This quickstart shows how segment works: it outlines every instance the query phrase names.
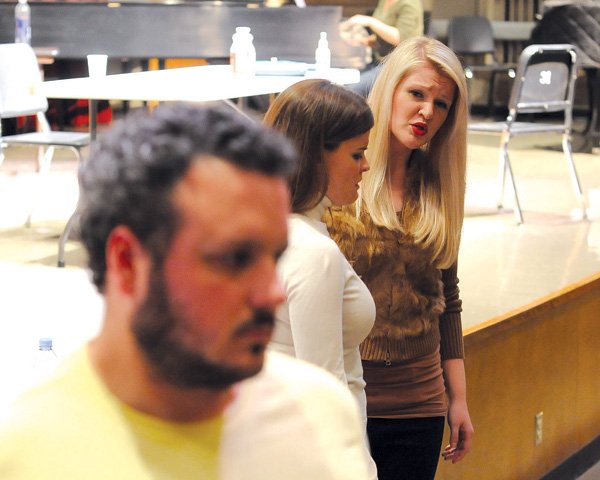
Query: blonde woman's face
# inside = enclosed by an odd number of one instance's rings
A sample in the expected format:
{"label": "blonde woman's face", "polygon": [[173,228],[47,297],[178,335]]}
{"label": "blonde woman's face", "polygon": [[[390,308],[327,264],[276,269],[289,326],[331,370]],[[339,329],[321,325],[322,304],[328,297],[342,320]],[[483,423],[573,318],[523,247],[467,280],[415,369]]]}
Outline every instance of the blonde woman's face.
{"label": "blonde woman's face", "polygon": [[391,151],[410,151],[421,147],[429,142],[435,135],[446,120],[455,95],[456,87],[453,81],[447,77],[442,75],[430,65],[425,65],[407,74],[397,87],[393,97],[391,123]]}
{"label": "blonde woman's face", "polygon": [[359,184],[362,178],[362,174],[369,169],[369,165],[365,157],[365,152],[368,146],[369,132],[365,133],[342,142],[335,150],[329,151],[325,151],[324,155],[329,178],[329,182],[326,194],[333,204],[339,206],[349,204],[357,200]]}

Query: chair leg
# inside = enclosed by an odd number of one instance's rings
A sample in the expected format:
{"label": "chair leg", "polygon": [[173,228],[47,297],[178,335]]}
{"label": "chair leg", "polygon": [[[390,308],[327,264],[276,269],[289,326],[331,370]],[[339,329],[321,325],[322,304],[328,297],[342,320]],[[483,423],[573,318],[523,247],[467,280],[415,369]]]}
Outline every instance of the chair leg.
{"label": "chair leg", "polygon": [[0,164],[1,166],[3,162],[5,157],[4,154],[4,145],[2,141],[2,121],[0,118]]}
{"label": "chair leg", "polygon": [[506,162],[506,166],[512,186],[514,195],[515,206],[514,210],[515,218],[517,224],[521,224],[524,222],[521,208],[513,173],[509,158],[507,155]]}
{"label": "chair leg", "polygon": [[4,161],[5,157],[4,152],[4,145],[2,141],[2,121],[0,118],[0,164],[1,166]]}
{"label": "chair leg", "polygon": [[60,236],[59,240],[58,249],[58,254],[57,267],[65,267],[65,247],[71,232],[72,228],[74,224],[78,219],[78,205],[75,210],[69,219],[63,231]]}
{"label": "chair leg", "polygon": [[472,109],[471,88],[471,84],[470,79],[472,79],[473,75],[472,71],[470,69],[466,68],[464,71],[464,73],[467,85],[467,108],[469,113],[472,113]]}
{"label": "chair leg", "polygon": [[490,74],[490,79],[488,87],[487,110],[487,114],[491,119],[494,115],[494,98],[495,84],[496,72],[492,71]]}
{"label": "chair leg", "polygon": [[505,188],[506,170],[506,166],[508,154],[507,147],[508,149],[508,143],[504,133],[501,139],[500,151],[499,151],[498,174],[498,191],[497,208],[502,210],[503,206],[504,192]]}
{"label": "chair leg", "polygon": [[576,197],[582,209],[582,219],[587,219],[587,208],[585,198],[580,183],[576,169],[572,153],[572,147],[569,134],[563,134],[562,141],[563,152],[565,156],[574,190],[575,190]]}
{"label": "chair leg", "polygon": [[[60,236],[58,246],[58,251],[57,266],[60,268],[65,267],[66,264],[65,259],[65,248],[74,224],[79,218],[79,198],[76,207],[73,213],[70,217],[63,231]],[[72,149],[76,155],[79,167],[82,163],[82,159],[81,152],[77,148],[72,147]]]}

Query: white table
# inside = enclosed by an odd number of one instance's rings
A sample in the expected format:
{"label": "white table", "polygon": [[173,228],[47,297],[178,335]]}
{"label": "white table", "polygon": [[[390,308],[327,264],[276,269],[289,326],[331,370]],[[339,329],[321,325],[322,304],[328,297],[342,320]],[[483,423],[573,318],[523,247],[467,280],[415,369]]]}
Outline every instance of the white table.
{"label": "white table", "polygon": [[[335,83],[342,84],[358,83],[360,79],[360,71],[356,69],[331,68],[325,72],[308,71],[306,75],[262,75],[250,76],[235,74],[230,65],[207,65],[209,66],[190,67],[110,75],[98,78],[86,77],[42,82],[41,87],[42,93],[49,98],[72,99],[90,99],[90,133],[93,141],[96,136],[97,100],[156,101],[176,101],[197,102],[224,101],[237,110],[242,111],[229,99],[269,94],[279,93],[295,83],[307,78],[326,78]],[[60,239],[61,247],[69,236],[73,217],[71,217]]]}
{"label": "white table", "polygon": [[[79,78],[42,82],[42,93],[48,98],[106,100],[143,101],[186,101],[193,102],[226,101],[236,98],[278,93],[295,83],[307,78],[326,78],[337,84],[350,84],[360,82],[360,70],[333,68],[324,74],[311,71],[305,76],[262,75],[252,76],[235,75],[229,65],[210,65],[206,66],[180,68],[111,75],[100,78]],[[95,137],[95,118],[90,120],[92,136]]]}
{"label": "white table", "polygon": [[186,101],[205,102],[275,93],[279,93],[291,85],[307,77],[327,78],[336,83],[345,84],[357,83],[360,79],[360,70],[332,68],[325,74],[310,73],[306,76],[287,76],[263,75],[247,77],[234,74],[229,65],[211,65],[205,66],[180,68],[111,75],[101,78],[78,78],[43,82],[42,87],[43,92],[48,98],[112,100],[167,101]]}

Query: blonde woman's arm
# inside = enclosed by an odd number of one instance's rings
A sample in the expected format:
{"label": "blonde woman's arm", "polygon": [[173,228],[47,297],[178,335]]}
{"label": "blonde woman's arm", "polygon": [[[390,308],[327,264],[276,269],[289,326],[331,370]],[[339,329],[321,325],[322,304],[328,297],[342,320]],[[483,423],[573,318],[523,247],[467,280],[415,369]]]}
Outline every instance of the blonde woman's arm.
{"label": "blonde woman's arm", "polygon": [[463,459],[466,454],[470,452],[474,430],[467,407],[466,390],[466,382],[464,364],[463,359],[458,358],[443,360],[442,367],[449,401],[448,422],[450,430],[450,443],[445,449],[443,453],[445,460],[455,463]]}
{"label": "blonde woman's arm", "polygon": [[442,278],[446,308],[440,319],[441,350],[442,366],[449,401],[448,422],[450,429],[450,443],[443,452],[444,458],[455,463],[461,460],[470,450],[474,430],[469,415],[466,396],[466,380],[464,364],[464,349],[461,317],[462,305],[458,286],[457,263],[442,271]]}

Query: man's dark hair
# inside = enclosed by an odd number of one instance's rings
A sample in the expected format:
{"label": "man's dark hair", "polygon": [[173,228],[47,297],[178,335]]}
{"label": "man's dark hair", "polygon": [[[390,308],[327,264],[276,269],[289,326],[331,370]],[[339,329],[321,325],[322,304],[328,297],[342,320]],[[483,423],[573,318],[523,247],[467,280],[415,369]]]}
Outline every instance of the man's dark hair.
{"label": "man's dark hair", "polygon": [[187,104],[162,104],[151,113],[137,111],[127,116],[99,139],[90,158],[79,172],[82,195],[80,207],[82,240],[87,250],[94,283],[102,293],[104,287],[106,267],[105,249],[109,235],[116,226],[123,225],[131,229],[159,266],[163,261],[179,221],[177,213],[171,201],[172,188],[186,173],[193,162],[204,157],[217,157],[242,169],[285,178],[294,167],[297,154],[287,140],[230,108]]}

